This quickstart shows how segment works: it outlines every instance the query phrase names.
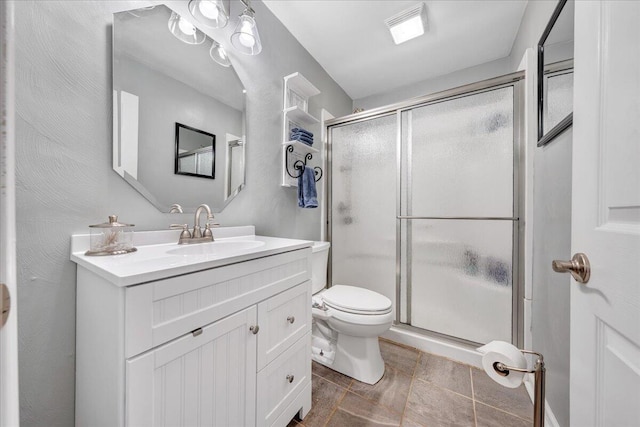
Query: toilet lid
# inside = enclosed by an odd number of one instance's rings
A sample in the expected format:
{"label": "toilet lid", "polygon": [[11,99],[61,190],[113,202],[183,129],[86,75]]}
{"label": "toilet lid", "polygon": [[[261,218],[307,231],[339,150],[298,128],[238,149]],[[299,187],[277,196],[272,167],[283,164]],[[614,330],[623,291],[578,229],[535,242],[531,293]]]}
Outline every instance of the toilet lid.
{"label": "toilet lid", "polygon": [[392,303],[390,299],[376,292],[366,289],[357,287],[341,285],[334,285],[321,294],[326,305],[340,310],[365,314],[376,314],[390,312]]}

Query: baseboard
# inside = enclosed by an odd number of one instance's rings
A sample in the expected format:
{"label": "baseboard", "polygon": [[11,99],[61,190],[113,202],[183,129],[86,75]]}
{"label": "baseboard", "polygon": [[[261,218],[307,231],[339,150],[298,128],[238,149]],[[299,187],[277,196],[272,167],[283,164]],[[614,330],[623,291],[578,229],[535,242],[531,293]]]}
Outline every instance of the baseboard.
{"label": "baseboard", "polygon": [[[560,426],[550,406],[545,399],[545,427],[560,427]],[[534,402],[534,385],[533,380],[531,375],[527,375],[527,377],[524,382],[525,387],[527,391],[532,402]]]}

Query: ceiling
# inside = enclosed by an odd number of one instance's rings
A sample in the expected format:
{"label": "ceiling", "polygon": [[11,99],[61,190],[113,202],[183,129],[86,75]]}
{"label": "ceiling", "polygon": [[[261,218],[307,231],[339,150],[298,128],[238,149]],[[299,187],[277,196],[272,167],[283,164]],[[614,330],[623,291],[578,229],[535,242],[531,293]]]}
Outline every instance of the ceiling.
{"label": "ceiling", "polygon": [[355,100],[508,56],[510,52],[526,6],[527,0],[425,0],[428,27],[424,35],[399,45],[394,44],[384,20],[419,3],[419,1],[387,0],[264,0],[265,4],[339,85]]}

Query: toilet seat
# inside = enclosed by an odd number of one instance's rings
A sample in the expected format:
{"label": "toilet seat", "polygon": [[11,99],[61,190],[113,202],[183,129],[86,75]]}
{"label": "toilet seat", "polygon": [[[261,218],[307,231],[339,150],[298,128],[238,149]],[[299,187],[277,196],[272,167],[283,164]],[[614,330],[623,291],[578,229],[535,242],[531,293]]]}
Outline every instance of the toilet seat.
{"label": "toilet seat", "polygon": [[366,289],[352,286],[340,285],[335,285],[320,294],[326,306],[330,307],[337,311],[358,315],[382,315],[391,313],[392,309],[392,304],[390,299],[376,292]]}

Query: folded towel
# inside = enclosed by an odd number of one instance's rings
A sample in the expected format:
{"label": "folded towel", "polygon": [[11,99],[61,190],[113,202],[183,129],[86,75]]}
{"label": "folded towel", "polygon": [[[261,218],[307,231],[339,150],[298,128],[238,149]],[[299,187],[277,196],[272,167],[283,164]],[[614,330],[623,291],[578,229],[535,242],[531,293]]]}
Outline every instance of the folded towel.
{"label": "folded towel", "polygon": [[290,136],[290,140],[296,140],[307,144],[308,145],[313,145],[313,139],[301,134],[291,134]]}
{"label": "folded towel", "polygon": [[313,167],[305,167],[304,169],[298,178],[298,206],[302,208],[317,208],[318,204],[316,187],[315,182],[315,173]]}
{"label": "folded towel", "polygon": [[302,128],[297,128],[297,127],[291,129],[291,133],[303,133],[307,135],[312,138],[313,138],[313,133],[310,132]]}

